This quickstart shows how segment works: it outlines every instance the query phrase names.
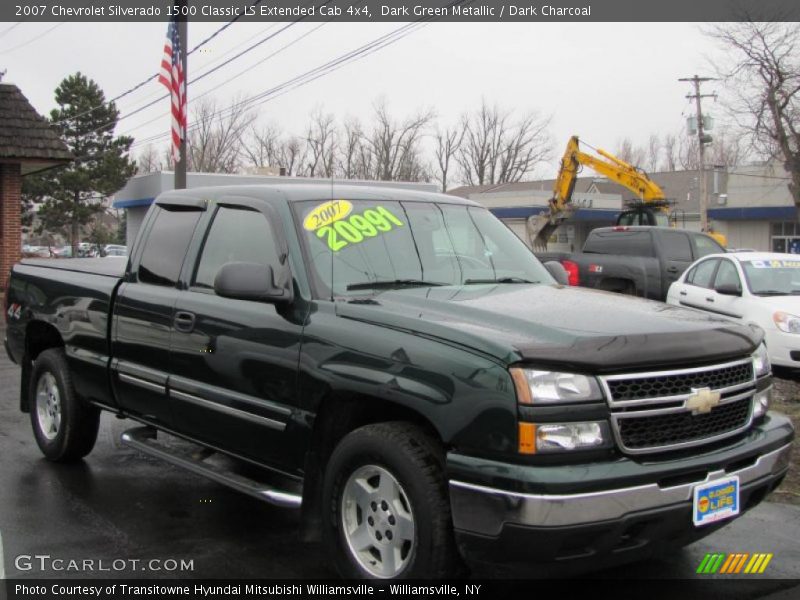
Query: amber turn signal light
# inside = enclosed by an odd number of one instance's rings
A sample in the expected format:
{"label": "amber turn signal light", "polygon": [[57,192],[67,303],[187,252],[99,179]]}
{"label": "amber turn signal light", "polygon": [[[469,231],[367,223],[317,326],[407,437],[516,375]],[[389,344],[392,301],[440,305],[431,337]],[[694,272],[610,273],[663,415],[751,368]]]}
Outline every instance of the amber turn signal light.
{"label": "amber turn signal light", "polygon": [[518,450],[520,454],[536,454],[536,425],[532,423],[521,422],[519,425],[519,443]]}

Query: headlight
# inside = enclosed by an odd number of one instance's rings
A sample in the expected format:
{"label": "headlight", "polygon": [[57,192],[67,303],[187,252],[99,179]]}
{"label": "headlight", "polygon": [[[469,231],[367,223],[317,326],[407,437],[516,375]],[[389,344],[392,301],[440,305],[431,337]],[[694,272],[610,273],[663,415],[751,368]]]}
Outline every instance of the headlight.
{"label": "headlight", "polygon": [[554,423],[537,424],[526,422],[519,423],[519,453],[524,454],[542,454],[608,448],[612,447],[612,440],[607,422]]}
{"label": "headlight", "polygon": [[768,388],[758,392],[754,395],[753,406],[753,418],[757,419],[764,416],[767,413],[772,393],[772,385]]}
{"label": "headlight", "polygon": [[762,342],[752,356],[754,370],[757,378],[769,374],[771,368],[769,358],[765,344]]}
{"label": "headlight", "polygon": [[545,404],[596,401],[604,399],[599,387],[594,377],[576,374],[517,368],[511,368],[510,373],[514,382],[519,403],[524,404]]}
{"label": "headlight", "polygon": [[782,331],[789,333],[800,333],[800,317],[780,311],[773,312],[773,320],[776,326]]}

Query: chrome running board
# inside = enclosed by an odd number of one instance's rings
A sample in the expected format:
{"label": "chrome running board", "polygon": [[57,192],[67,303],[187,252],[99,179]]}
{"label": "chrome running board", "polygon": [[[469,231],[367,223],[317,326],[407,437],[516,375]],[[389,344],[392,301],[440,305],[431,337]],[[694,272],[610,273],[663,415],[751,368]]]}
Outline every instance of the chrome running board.
{"label": "chrome running board", "polygon": [[168,448],[156,441],[156,430],[150,427],[143,426],[130,429],[124,432],[121,437],[122,443],[140,452],[155,457],[248,495],[277,506],[292,508],[300,508],[303,498],[297,494],[285,492],[254,480],[205,462],[203,460],[209,456],[206,452],[199,458],[184,450]]}

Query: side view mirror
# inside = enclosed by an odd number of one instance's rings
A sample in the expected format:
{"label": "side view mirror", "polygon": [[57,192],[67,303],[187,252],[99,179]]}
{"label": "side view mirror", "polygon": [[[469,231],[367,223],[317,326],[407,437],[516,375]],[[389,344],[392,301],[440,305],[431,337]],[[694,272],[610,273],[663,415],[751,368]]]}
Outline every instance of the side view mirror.
{"label": "side view mirror", "polygon": [[257,263],[245,262],[230,262],[221,267],[214,280],[214,289],[217,294],[222,297],[246,300],[264,301],[273,303],[288,302],[292,300],[291,290],[279,287],[275,284],[274,273],[271,266]]}
{"label": "side view mirror", "polygon": [[715,291],[720,294],[724,295],[735,296],[742,296],[742,291],[740,287],[733,284],[727,283],[723,283],[715,286]]}
{"label": "side view mirror", "polygon": [[557,261],[548,261],[543,264],[548,271],[555,279],[558,283],[565,286],[569,284],[569,277],[567,271],[561,263]]}

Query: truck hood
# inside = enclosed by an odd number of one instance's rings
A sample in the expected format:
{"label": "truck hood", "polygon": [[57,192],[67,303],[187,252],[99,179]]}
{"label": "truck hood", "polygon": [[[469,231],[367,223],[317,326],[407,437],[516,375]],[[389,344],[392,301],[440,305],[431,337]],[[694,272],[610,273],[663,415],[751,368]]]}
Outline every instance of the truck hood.
{"label": "truck hood", "polygon": [[554,285],[492,284],[391,290],[368,297],[337,302],[337,314],[342,317],[399,329],[488,354],[508,364],[520,361],[598,373],[672,365],[689,365],[740,357],[753,351],[764,335],[761,331],[718,317],[657,302],[589,289]]}

